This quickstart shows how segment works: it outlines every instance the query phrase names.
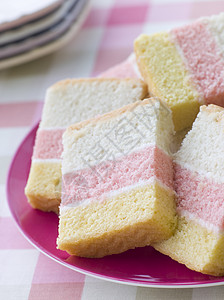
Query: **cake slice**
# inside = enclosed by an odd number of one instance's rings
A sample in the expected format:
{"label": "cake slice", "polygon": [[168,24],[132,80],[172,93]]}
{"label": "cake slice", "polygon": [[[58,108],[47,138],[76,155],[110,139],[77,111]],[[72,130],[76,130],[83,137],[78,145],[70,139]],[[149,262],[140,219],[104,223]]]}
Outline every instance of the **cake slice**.
{"label": "cake slice", "polygon": [[142,78],[138,68],[138,66],[136,62],[136,58],[134,53],[132,53],[126,60],[110,68],[104,72],[99,75],[99,77],[104,78]]}
{"label": "cake slice", "polygon": [[224,61],[223,57],[224,53],[224,40],[223,36],[224,26],[224,12],[219,15],[205,18],[201,18],[191,24],[176,28],[168,32],[163,32],[150,35],[142,34],[136,39],[134,47],[138,65],[141,73],[145,81],[149,87],[149,91],[154,95],[160,98],[168,104],[172,111],[175,130],[179,131],[191,126],[199,110],[199,106],[203,104],[216,104],[224,107]]}
{"label": "cake slice", "polygon": [[26,195],[30,204],[34,207],[46,211],[51,211],[58,212],[61,196],[61,168],[62,136],[66,127],[72,124],[118,108],[143,98],[147,95],[147,87],[141,80],[135,79],[99,79],[81,79],[65,80],[54,85],[48,89],[39,128],[37,132],[29,178],[25,190]]}
{"label": "cake slice", "polygon": [[173,169],[172,160],[169,153],[171,143],[173,136],[173,124],[170,110],[161,102],[156,99],[147,99],[127,106],[94,119],[74,125],[68,128],[63,136],[63,143],[64,147],[62,165],[62,202],[60,206],[59,236],[57,241],[58,249],[66,250],[69,254],[86,257],[100,257],[125,251],[132,248],[145,246],[157,241],[169,238],[174,232],[176,224],[176,215],[173,187]]}
{"label": "cake slice", "polygon": [[224,275],[224,153],[224,109],[213,104],[208,106],[202,106],[192,129],[185,138],[180,149],[175,156],[175,188],[177,196],[177,202],[178,224],[175,234],[168,240],[154,245],[154,247],[163,253],[184,264],[191,269],[207,274],[214,275]]}

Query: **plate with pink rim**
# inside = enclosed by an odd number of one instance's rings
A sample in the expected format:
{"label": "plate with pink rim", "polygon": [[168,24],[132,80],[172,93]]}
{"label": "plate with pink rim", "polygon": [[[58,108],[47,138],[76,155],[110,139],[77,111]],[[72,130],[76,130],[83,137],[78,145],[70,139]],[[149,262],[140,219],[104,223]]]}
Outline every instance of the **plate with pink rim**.
{"label": "plate with pink rim", "polygon": [[27,201],[24,190],[28,176],[35,137],[38,124],[36,124],[22,142],[15,154],[8,173],[7,188],[7,193],[8,203],[13,216],[21,232],[29,241],[34,246],[50,258],[63,265],[76,271],[99,278],[116,282],[137,286],[141,286],[165,288],[186,288],[216,286],[224,284],[224,277],[217,277],[205,275],[191,270],[168,257],[158,252],[151,247],[139,248],[127,251],[121,254],[113,255],[98,259],[91,259],[72,256],[63,251],[56,249],[56,241],[58,229],[58,216],[53,213],[47,213],[31,208]]}

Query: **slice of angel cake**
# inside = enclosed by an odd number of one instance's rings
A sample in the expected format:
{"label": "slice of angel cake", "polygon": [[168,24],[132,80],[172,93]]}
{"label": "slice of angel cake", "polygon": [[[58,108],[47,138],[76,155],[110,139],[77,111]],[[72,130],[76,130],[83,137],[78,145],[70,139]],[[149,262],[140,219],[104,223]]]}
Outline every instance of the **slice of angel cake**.
{"label": "slice of angel cake", "polygon": [[176,225],[176,213],[173,186],[173,166],[170,154],[170,146],[173,136],[173,126],[171,112],[161,101],[152,98],[140,101],[91,120],[74,125],[68,128],[63,136],[63,143],[64,147],[62,165],[62,202],[60,208],[59,235],[57,243],[59,249],[66,250],[69,254],[86,257],[100,257],[125,251],[132,248],[145,246],[157,241],[169,238],[174,232]]}
{"label": "slice of angel cake", "polygon": [[191,269],[207,274],[214,275],[224,275],[224,109],[213,104],[208,106],[202,106],[190,132],[186,136],[179,151],[176,153],[174,166],[175,172],[175,188],[177,195],[177,202],[178,224],[175,234],[168,240],[154,245],[155,248],[161,252],[184,264]]}
{"label": "slice of angel cake", "polygon": [[142,77],[137,65],[136,58],[134,53],[132,53],[127,59],[120,63],[110,68],[104,72],[99,75],[99,77],[104,78],[137,78],[142,79]]}
{"label": "slice of angel cake", "polygon": [[224,26],[224,13],[214,16],[201,18],[190,24],[176,28],[168,32],[163,32],[149,35],[143,34],[136,39],[134,47],[138,66],[143,77],[148,86],[151,94],[158,97],[167,103],[173,112],[173,118],[175,130],[179,131],[191,126],[198,113],[200,104],[214,104],[224,106]]}
{"label": "slice of angel cake", "polygon": [[85,120],[121,107],[125,105],[146,97],[147,93],[147,87],[141,80],[135,79],[107,79],[99,78],[97,79],[77,79],[67,80],[57,83],[48,89],[39,128],[37,132],[29,178],[25,189],[25,193],[29,202],[33,207],[46,211],[53,211],[57,213],[61,198],[61,169],[62,135],[68,125]]}

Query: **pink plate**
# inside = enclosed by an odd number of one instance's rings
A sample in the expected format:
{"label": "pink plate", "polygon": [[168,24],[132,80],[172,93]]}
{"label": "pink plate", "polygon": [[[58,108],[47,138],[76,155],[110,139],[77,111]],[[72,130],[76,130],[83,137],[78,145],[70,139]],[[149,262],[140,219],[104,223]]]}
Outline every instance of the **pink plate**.
{"label": "pink plate", "polygon": [[139,248],[134,250],[130,250],[122,254],[114,255],[99,259],[89,259],[70,256],[65,252],[56,249],[56,242],[58,226],[58,217],[53,213],[46,213],[33,209],[30,207],[24,194],[24,189],[27,179],[29,171],[33,146],[38,125],[36,125],[25,138],[18,149],[11,164],[9,171],[7,185],[7,194],[9,206],[13,216],[24,236],[37,248],[42,252],[54,260],[73,270],[100,278],[122,283],[138,286],[161,287],[169,288],[185,287],[196,287],[224,285],[224,277],[216,277],[204,275],[200,273],[189,270],[183,265],[178,263],[166,256],[161,254],[150,247]]}

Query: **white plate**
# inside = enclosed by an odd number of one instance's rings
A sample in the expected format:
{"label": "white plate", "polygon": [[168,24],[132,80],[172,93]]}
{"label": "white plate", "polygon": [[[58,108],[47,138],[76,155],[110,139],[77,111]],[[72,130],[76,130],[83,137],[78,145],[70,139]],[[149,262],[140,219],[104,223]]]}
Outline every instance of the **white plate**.
{"label": "white plate", "polygon": [[43,46],[36,48],[33,50],[8,58],[1,60],[0,61],[0,70],[8,68],[14,66],[19,65],[23,63],[28,62],[43,56],[51,53],[61,48],[62,47],[71,40],[71,39],[78,31],[82,25],[89,11],[89,0],[88,0],[85,6],[79,16],[77,20],[69,29],[66,33],[59,38]]}
{"label": "white plate", "polygon": [[70,12],[63,18],[63,20],[48,30],[35,36],[31,36],[31,37],[16,43],[13,43],[7,46],[1,47],[0,48],[0,59],[4,59],[29,51],[34,48],[39,47],[54,40],[58,38],[68,30],[78,17],[81,12],[87,1],[88,0],[78,0],[74,5]]}
{"label": "white plate", "polygon": [[46,16],[33,22],[26,24],[11,30],[8,30],[4,32],[0,33],[0,46],[20,40],[37,33],[45,30],[59,22],[70,10],[75,3],[76,2],[80,0],[68,0],[62,4],[57,10]]}
{"label": "white plate", "polygon": [[0,0],[0,31],[6,30],[20,25],[31,21],[37,18],[42,17],[56,9],[65,0],[5,0]]}

